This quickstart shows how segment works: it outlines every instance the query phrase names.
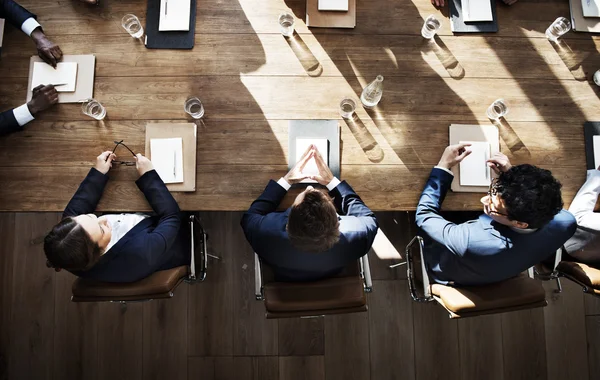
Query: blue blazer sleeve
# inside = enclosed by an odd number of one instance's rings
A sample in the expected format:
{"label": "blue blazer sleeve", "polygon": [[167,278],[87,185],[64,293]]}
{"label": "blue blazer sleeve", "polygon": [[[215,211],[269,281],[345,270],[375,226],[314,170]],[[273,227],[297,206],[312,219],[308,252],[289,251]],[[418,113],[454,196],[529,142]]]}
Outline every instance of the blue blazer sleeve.
{"label": "blue blazer sleeve", "polygon": [[11,109],[0,113],[0,136],[2,136],[21,130],[22,128],[18,123],[14,115],[13,109]]}
{"label": "blue blazer sleeve", "polygon": [[99,172],[93,167],[80,185],[76,192],[67,205],[63,213],[63,218],[92,213],[94,212],[100,199],[101,198],[106,184],[108,180],[108,176]]}
{"label": "blue blazer sleeve", "polygon": [[264,217],[270,213],[275,212],[277,208],[285,196],[287,191],[275,181],[270,180],[264,191],[251,205],[248,211],[244,213],[241,221],[241,225],[248,241],[252,244],[254,235],[260,228],[261,223]]}
{"label": "blue blazer sleeve", "polygon": [[0,0],[0,17],[5,19],[14,26],[19,29],[26,20],[30,18],[36,18],[36,16],[12,0]]}
{"label": "blue blazer sleeve", "polygon": [[336,205],[343,215],[349,216],[353,216],[359,219],[365,228],[365,241],[367,245],[365,252],[369,250],[376,236],[378,228],[378,223],[374,212],[369,209],[346,181],[343,181],[331,191],[330,195],[334,198]]}
{"label": "blue blazer sleeve", "polygon": [[417,207],[416,216],[416,225],[432,239],[440,244],[445,246],[449,251],[456,255],[462,256],[467,251],[469,240],[469,230],[467,224],[462,224],[458,225],[443,218],[440,214],[441,205],[452,182],[453,176],[442,169],[434,168],[431,172],[421,196]]}

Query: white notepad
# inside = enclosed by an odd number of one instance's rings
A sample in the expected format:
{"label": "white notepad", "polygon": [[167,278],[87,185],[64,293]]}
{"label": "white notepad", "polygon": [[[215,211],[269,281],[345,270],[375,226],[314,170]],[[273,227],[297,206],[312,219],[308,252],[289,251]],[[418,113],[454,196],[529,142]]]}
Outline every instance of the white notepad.
{"label": "white notepad", "polygon": [[[308,148],[313,143],[325,161],[327,165],[329,165],[328,156],[328,140],[321,138],[296,138],[296,163],[300,160],[303,154]],[[311,176],[312,175],[318,175],[319,171],[316,162],[314,158],[311,158],[307,163],[302,172],[302,174]],[[316,183],[316,181],[309,179],[304,180],[300,183]]]}
{"label": "white notepad", "polygon": [[461,0],[462,9],[463,15],[463,21],[468,22],[493,21],[493,17],[491,5],[491,0]]}
{"label": "white notepad", "polygon": [[594,168],[597,169],[600,165],[600,135],[594,135],[593,137],[593,141],[594,161]]}
{"label": "white notepad", "polygon": [[599,7],[600,0],[581,0],[582,5],[583,15],[585,17],[600,17],[600,5]]}
{"label": "white notepad", "polygon": [[161,0],[159,23],[159,31],[189,31],[190,27],[191,0]]}
{"label": "white notepad", "polygon": [[321,11],[348,11],[348,0],[318,0],[318,10]]}
{"label": "white notepad", "polygon": [[59,92],[74,92],[76,87],[77,71],[77,62],[59,62],[56,69],[44,62],[34,62],[32,81],[32,89],[40,85],[47,85],[52,84],[56,85],[61,84],[65,84],[60,86],[56,86],[56,90]]}
{"label": "white notepad", "polygon": [[459,143],[469,143],[472,145],[468,148],[471,152],[460,164],[460,186],[489,186],[491,183],[491,174],[490,169],[486,162],[491,156],[490,152],[491,150],[489,142],[461,141]]}
{"label": "white notepad", "polygon": [[151,160],[156,171],[164,183],[180,183],[184,182],[183,171],[183,159],[182,138],[167,138],[163,139],[150,139],[150,154]]}

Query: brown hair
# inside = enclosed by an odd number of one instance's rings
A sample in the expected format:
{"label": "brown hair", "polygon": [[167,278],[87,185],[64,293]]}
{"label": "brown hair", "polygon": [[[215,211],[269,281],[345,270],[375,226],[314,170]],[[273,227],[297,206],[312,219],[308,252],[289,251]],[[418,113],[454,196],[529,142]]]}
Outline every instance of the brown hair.
{"label": "brown hair", "polygon": [[83,228],[71,217],[67,217],[57,224],[46,236],[44,240],[44,249],[47,259],[47,265],[51,267],[62,268],[69,270],[86,270],[92,267],[101,256],[101,251],[99,246],[94,242]]}
{"label": "brown hair", "polygon": [[326,251],[334,246],[339,240],[339,222],[335,207],[332,200],[328,195],[321,191],[310,191],[305,193],[304,198],[301,203],[292,206],[288,218],[287,229],[288,235],[293,246],[300,250],[317,253]]}

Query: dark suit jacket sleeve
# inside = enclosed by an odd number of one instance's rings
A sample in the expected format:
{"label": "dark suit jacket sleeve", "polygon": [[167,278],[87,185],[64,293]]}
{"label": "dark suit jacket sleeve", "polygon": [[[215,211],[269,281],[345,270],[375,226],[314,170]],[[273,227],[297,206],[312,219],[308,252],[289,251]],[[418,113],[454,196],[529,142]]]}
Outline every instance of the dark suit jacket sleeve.
{"label": "dark suit jacket sleeve", "polygon": [[0,113],[0,136],[3,136],[21,130],[22,128],[18,123],[14,115],[13,109],[11,109]]}
{"label": "dark suit jacket sleeve", "polygon": [[443,170],[438,168],[434,168],[431,173],[420,198],[416,213],[416,223],[419,228],[435,241],[447,247],[453,254],[461,256],[465,253],[468,247],[469,239],[469,231],[467,223],[458,225],[443,218],[440,214],[441,205],[453,179],[452,175]]}
{"label": "dark suit jacket sleeve", "polygon": [[26,20],[30,18],[36,18],[36,16],[12,0],[0,0],[0,17],[5,19],[14,26],[19,29]]}
{"label": "dark suit jacket sleeve", "polygon": [[108,176],[99,172],[93,167],[80,185],[78,189],[66,207],[63,213],[63,218],[77,215],[93,213],[95,210],[104,190],[104,188],[108,180]]}
{"label": "dark suit jacket sleeve", "polygon": [[145,197],[159,218],[157,226],[144,237],[144,255],[150,266],[160,262],[160,258],[174,243],[181,225],[180,212],[179,206],[155,170],[151,170],[142,175],[136,182],[139,189],[144,193]]}
{"label": "dark suit jacket sleeve", "polygon": [[370,249],[378,230],[378,224],[375,215],[364,203],[352,188],[346,181],[343,181],[331,191],[330,194],[334,199],[337,207],[341,212],[344,215],[357,217],[363,224],[365,226],[367,247],[366,250]]}
{"label": "dark suit jacket sleeve", "polygon": [[248,241],[252,244],[252,240],[254,235],[260,228],[261,223],[264,217],[268,214],[276,211],[283,198],[286,196],[287,191],[275,181],[271,180],[263,192],[251,205],[248,211],[242,216],[241,225]]}

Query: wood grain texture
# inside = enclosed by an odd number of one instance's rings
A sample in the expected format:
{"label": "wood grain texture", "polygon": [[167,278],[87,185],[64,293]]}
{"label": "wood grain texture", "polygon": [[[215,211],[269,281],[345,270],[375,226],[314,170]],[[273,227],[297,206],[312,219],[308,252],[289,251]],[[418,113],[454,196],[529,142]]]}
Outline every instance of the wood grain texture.
{"label": "wood grain texture", "polygon": [[405,247],[416,234],[416,226],[414,223],[414,215],[411,219],[408,212],[378,212],[376,214],[379,230],[369,254],[369,260],[372,278],[378,280],[406,279],[406,266],[401,266],[394,268],[389,268],[390,265],[405,261]]}
{"label": "wood grain texture", "polygon": [[279,356],[320,356],[324,355],[324,318],[287,318],[278,320],[278,330],[279,338],[278,342]]}
{"label": "wood grain texture", "polygon": [[275,380],[279,379],[279,362],[277,357],[190,357],[188,360],[188,380]]}
{"label": "wood grain texture", "polygon": [[348,314],[329,316],[325,319],[325,378],[329,380],[366,380],[370,379],[370,372],[369,359],[370,355],[369,346],[369,326],[367,313],[356,313],[352,314]]}
{"label": "wood grain texture", "polygon": [[594,315],[600,315],[600,297],[592,296],[594,295],[585,294],[584,296],[585,314],[589,316]]}
{"label": "wood grain texture", "polygon": [[488,315],[477,317],[458,320],[458,343],[460,350],[460,361],[461,379],[467,380],[471,379],[475,380],[485,378],[490,380],[495,379],[504,379],[503,370],[502,320],[500,315]]}
{"label": "wood grain texture", "polygon": [[588,352],[589,374],[589,379],[595,379],[600,377],[600,344],[597,343],[600,341],[600,316],[588,316],[585,318],[586,324],[586,333],[588,344]]}
{"label": "wood grain texture", "polygon": [[323,356],[296,356],[292,357],[280,357],[279,362],[279,379],[284,380],[325,380],[325,369]]}
{"label": "wood grain texture", "polygon": [[10,351],[11,347],[10,343],[11,327],[11,307],[8,306],[12,304],[13,274],[14,252],[16,240],[15,229],[15,213],[0,213],[0,236],[2,240],[0,247],[0,380],[8,380],[9,376],[8,369],[9,369]]}

